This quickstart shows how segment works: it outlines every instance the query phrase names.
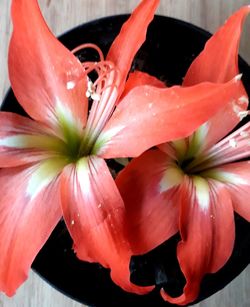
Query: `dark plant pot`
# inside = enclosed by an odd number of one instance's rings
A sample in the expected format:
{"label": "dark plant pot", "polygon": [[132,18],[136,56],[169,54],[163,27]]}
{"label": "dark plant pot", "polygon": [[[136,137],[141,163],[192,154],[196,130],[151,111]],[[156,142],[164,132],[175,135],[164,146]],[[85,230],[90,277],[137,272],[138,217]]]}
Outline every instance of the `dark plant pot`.
{"label": "dark plant pot", "polygon": [[[72,250],[72,241],[63,222],[59,222],[51,236],[34,261],[32,268],[55,288],[76,300],[91,306],[120,306],[139,306],[150,307],[172,306],[162,300],[159,294],[159,286],[150,294],[143,296],[134,295],[123,291],[112,282],[109,276],[109,271],[96,264],[79,261]],[[181,21],[166,17],[156,16],[149,28],[146,42],[138,53],[131,69],[138,69],[152,74],[165,81],[167,85],[180,84],[184,75],[192,61],[202,49],[210,34],[197,27]],[[217,273],[206,277],[202,284],[200,295],[196,302],[204,299],[221,289],[239,274],[250,262],[250,223],[235,215],[236,223],[236,239],[234,251],[228,263]],[[160,280],[156,278],[156,282],[160,283],[167,281],[165,286],[176,293],[181,289],[183,280],[181,279],[176,258],[175,250],[178,238],[174,237],[173,239],[148,255],[140,259],[134,257],[133,264],[132,279],[138,283],[143,283],[141,271],[144,275],[147,283],[153,280],[156,266],[156,274],[162,265],[166,267],[167,275]],[[127,14],[102,19],[85,24],[70,31],[60,37],[61,42],[71,49],[85,42],[91,42],[97,44],[105,54],[124,22],[128,18]],[[15,98],[12,91],[8,92],[1,110],[25,114]],[[243,78],[248,94],[250,94],[250,69],[244,61],[240,59],[240,69],[243,74]],[[95,60],[96,55],[86,50],[78,56]]]}

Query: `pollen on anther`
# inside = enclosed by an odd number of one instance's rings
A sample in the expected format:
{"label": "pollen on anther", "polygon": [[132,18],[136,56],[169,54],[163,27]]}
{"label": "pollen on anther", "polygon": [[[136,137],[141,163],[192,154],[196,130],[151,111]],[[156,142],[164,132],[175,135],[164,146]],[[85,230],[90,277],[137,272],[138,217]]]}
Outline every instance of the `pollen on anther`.
{"label": "pollen on anther", "polygon": [[238,99],[240,105],[241,104],[248,104],[249,101],[247,97],[246,96],[242,96]]}
{"label": "pollen on anther", "polygon": [[235,139],[231,139],[229,140],[229,144],[232,148],[236,148],[237,147],[237,143]]}
{"label": "pollen on anther", "polygon": [[246,131],[241,131],[240,133],[240,137],[241,135],[244,139],[245,138],[249,137],[249,133]]}
{"label": "pollen on anther", "polygon": [[98,93],[93,93],[91,96],[92,99],[96,101],[100,101],[101,98],[100,95],[96,94]]}

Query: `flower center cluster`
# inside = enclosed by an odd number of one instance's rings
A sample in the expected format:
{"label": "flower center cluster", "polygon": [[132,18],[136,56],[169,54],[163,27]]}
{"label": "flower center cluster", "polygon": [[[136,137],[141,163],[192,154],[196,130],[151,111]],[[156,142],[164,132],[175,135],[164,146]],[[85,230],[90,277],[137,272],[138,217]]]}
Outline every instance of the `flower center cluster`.
{"label": "flower center cluster", "polygon": [[226,164],[243,160],[249,157],[250,153],[250,124],[249,122],[244,125],[217,143],[209,147],[202,149],[204,141],[202,140],[197,141],[195,136],[189,138],[176,141],[170,143],[170,147],[174,148],[175,154],[175,158],[174,158],[176,165],[184,174],[191,175],[197,175],[206,178],[212,174],[214,179],[214,170],[219,167]]}

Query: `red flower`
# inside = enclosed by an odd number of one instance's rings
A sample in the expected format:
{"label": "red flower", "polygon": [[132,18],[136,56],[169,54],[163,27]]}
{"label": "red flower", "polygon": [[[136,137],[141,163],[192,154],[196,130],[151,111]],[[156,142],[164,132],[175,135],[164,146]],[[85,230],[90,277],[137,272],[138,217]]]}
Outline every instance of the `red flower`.
{"label": "red flower", "polygon": [[[116,182],[125,201],[127,212],[128,234],[134,254],[143,254],[154,248],[172,236],[179,230],[181,237],[177,250],[177,255],[181,269],[186,279],[186,284],[180,297],[172,298],[163,289],[161,293],[162,297],[171,303],[184,305],[195,300],[198,296],[201,280],[206,273],[212,273],[218,271],[226,262],[231,255],[234,243],[234,210],[250,222],[250,204],[247,200],[250,186],[250,161],[236,162],[243,158],[250,157],[250,122],[224,139],[221,139],[232,130],[240,120],[248,114],[247,108],[248,100],[243,85],[238,92],[238,98],[233,98],[217,114],[204,124],[189,137],[160,145],[157,149],[151,149],[132,161],[119,175]],[[246,6],[234,14],[227,22],[207,43],[202,53],[194,60],[185,77],[183,86],[187,87],[206,81],[218,83],[226,82],[239,74],[238,69],[238,46],[243,21],[250,10],[250,6]]]}
{"label": "red flower", "polygon": [[[153,287],[143,288],[131,284],[129,278],[129,262],[132,252],[125,230],[125,209],[124,204],[104,159],[122,157],[135,157],[154,145],[176,138],[187,136],[230,100],[237,97],[242,82],[235,79],[224,84],[212,84],[206,83],[185,89],[178,87],[163,89],[145,84],[160,84],[155,78],[142,73],[132,75],[125,87],[126,78],[135,54],[145,39],[147,26],[152,19],[159,0],[143,0],[124,26],[111,47],[106,60],[102,60],[98,63],[81,63],[51,33],[42,17],[36,0],[12,0],[13,33],[9,51],[9,74],[13,90],[20,103],[31,118],[26,118],[12,113],[1,112],[0,151],[0,189],[1,193],[0,208],[0,289],[11,296],[16,289],[26,278],[28,270],[36,255],[48,238],[58,221],[63,217],[74,242],[74,249],[79,258],[86,261],[97,262],[110,269],[112,279],[125,290],[138,293],[148,292]],[[98,79],[92,84],[88,78],[88,73],[94,69],[98,74]],[[188,118],[189,123],[176,126],[176,118],[182,120]],[[92,97],[92,105],[88,116],[88,100],[86,96]]]}

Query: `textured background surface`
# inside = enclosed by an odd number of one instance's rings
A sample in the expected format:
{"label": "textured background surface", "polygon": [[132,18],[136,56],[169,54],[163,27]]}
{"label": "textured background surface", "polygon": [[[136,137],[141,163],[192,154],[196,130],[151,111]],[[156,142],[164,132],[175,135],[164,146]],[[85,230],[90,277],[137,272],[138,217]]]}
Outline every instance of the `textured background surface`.
{"label": "textured background surface", "polygon": [[[57,35],[75,26],[90,20],[105,16],[124,13],[129,13],[138,2],[138,0],[39,0],[40,6],[47,21],[53,32]],[[157,14],[175,17],[190,22],[210,31],[214,32],[218,26],[222,24],[231,13],[243,5],[250,4],[250,0],[161,0],[161,4]],[[0,293],[0,306],[7,307],[79,307],[83,305],[73,301],[58,292],[52,288],[31,271],[29,279],[18,291],[15,297],[9,299]],[[199,304],[194,307],[237,307],[250,307],[250,268],[248,267],[244,272],[229,285],[221,291]],[[7,70],[7,52],[8,44],[11,32],[11,25],[9,13],[10,0],[0,0],[0,40],[1,44],[0,53],[0,102],[2,101],[7,89],[9,85]],[[241,44],[241,54],[250,64],[250,22],[248,21],[243,34]]]}

